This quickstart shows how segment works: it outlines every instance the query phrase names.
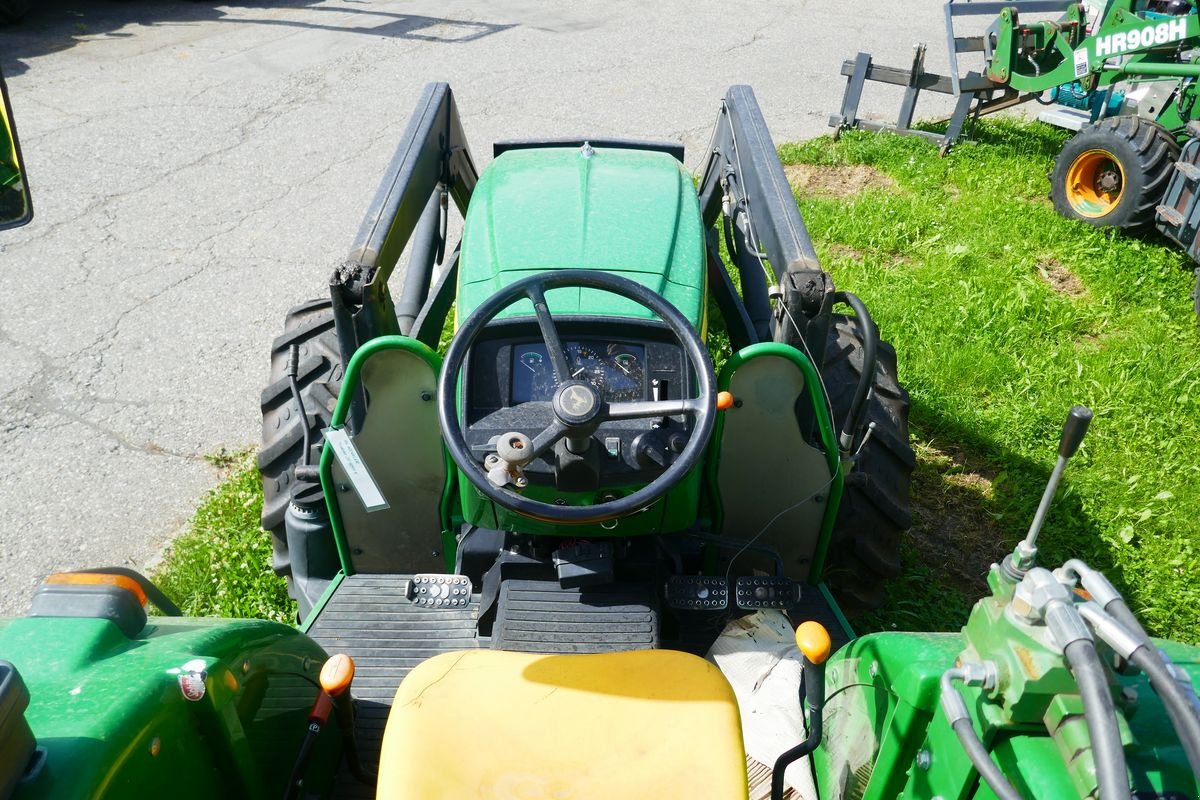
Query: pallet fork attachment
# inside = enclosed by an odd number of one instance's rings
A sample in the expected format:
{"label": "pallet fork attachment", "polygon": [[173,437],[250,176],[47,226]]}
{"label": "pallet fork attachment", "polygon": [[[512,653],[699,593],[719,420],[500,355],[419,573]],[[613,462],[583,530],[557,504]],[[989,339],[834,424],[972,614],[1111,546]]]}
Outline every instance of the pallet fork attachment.
{"label": "pallet fork attachment", "polygon": [[[875,64],[870,54],[861,52],[853,59],[844,62],[840,71],[847,81],[840,112],[830,116],[829,125],[835,129],[835,138],[844,128],[919,136],[937,144],[942,155],[946,154],[963,135],[970,136],[974,123],[979,117],[1024,103],[1037,97],[1041,93],[1022,93],[1011,87],[994,81],[976,71],[961,73],[958,56],[962,53],[983,53],[986,64],[993,57],[992,35],[996,22],[981,36],[957,36],[954,19],[964,16],[995,15],[1006,9],[1029,13],[1059,12],[1074,4],[1059,0],[1009,0],[1005,2],[958,2],[947,0],[944,8],[950,75],[941,75],[925,71],[926,44],[916,44],[911,65],[906,68],[888,67]],[[858,115],[864,86],[868,81],[903,87],[905,92],[895,124],[861,119]],[[919,96],[925,91],[956,97],[953,114],[941,121],[947,124],[944,134],[911,128]]]}

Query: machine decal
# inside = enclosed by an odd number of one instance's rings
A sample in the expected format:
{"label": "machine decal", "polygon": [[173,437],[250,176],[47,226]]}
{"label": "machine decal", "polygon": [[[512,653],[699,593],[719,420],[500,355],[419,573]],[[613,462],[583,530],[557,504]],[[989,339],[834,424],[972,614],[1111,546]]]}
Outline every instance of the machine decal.
{"label": "machine decal", "polygon": [[1187,34],[1187,21],[1185,16],[1132,30],[1094,37],[1095,58],[1105,58],[1148,47],[1164,44],[1186,38]]}
{"label": "machine decal", "polygon": [[193,702],[198,702],[204,698],[206,691],[205,681],[207,677],[206,662],[201,659],[195,659],[184,664],[178,675],[178,681],[181,692],[186,699]]}
{"label": "machine decal", "polygon": [[1074,78],[1079,79],[1085,77],[1089,72],[1089,57],[1086,47],[1081,47],[1073,52],[1074,72]]}

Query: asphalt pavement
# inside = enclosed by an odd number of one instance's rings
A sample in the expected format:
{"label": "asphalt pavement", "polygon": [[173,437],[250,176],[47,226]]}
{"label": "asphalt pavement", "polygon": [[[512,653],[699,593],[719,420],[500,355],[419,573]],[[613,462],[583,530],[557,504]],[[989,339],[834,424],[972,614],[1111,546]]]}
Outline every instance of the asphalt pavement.
{"label": "asphalt pavement", "polygon": [[[932,0],[850,4],[804,0],[727,3],[611,0],[605,3],[433,0],[354,2],[255,1],[228,5],[180,0],[46,0],[24,23],[0,31],[0,65],[7,77],[37,214],[31,226],[0,234],[0,570],[0,614],[22,613],[37,582],[48,572],[92,565],[150,565],[220,477],[205,455],[251,447],[259,442],[259,393],[266,379],[269,345],[290,305],[320,294],[330,271],[345,253],[424,83],[447,79],[453,87],[477,164],[486,164],[494,140],[511,137],[620,135],[683,140],[692,166],[698,163],[726,86],[751,83],[777,143],[821,135],[842,94],[839,64],[859,50],[872,51],[881,63],[905,65],[916,41],[930,42],[929,70],[945,69],[940,1]],[[894,113],[900,97],[880,95],[876,111]]]}

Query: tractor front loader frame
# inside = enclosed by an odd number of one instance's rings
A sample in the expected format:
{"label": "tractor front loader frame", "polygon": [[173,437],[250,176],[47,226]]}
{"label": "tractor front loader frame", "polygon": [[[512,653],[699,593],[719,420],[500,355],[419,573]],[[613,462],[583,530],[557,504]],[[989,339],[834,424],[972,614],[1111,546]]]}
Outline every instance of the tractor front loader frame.
{"label": "tractor front loader frame", "polygon": [[[472,158],[450,86],[444,83],[427,84],[357,234],[348,259],[336,269],[330,279],[330,294],[344,369],[359,346],[376,337],[392,334],[410,335],[434,348],[453,297],[458,251],[451,253],[441,272],[432,302],[426,307],[437,265],[443,260],[448,197],[464,215],[479,175]],[[417,235],[407,268],[399,303],[394,304],[387,284],[415,231]],[[360,392],[352,404],[347,426],[353,431],[360,426],[366,403]]]}

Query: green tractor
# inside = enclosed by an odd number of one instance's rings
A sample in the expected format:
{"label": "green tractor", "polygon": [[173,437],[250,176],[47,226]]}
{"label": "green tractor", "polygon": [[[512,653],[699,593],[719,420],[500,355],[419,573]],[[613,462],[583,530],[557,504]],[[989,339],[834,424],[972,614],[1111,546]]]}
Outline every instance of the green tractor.
{"label": "green tractor", "polygon": [[[830,126],[920,135],[938,143],[944,155],[980,116],[1033,100],[1045,105],[1038,119],[1077,132],[1062,148],[1050,177],[1052,202],[1061,215],[1091,224],[1135,231],[1155,227],[1200,263],[1200,248],[1196,235],[1200,225],[1200,109],[1196,108],[1200,70],[1200,18],[1195,0],[1006,0],[999,2],[946,1],[944,12],[951,75],[943,76],[924,71],[925,47],[919,46],[910,69],[877,66],[866,52],[843,64],[842,73],[848,79],[841,110],[830,118]],[[872,80],[905,88],[900,115],[894,125],[859,119],[858,110],[864,84]],[[910,128],[922,90],[951,95],[957,102],[944,134]],[[979,15],[995,17],[982,35],[958,36],[956,21]],[[962,60],[976,53],[983,60],[979,70],[963,73]]]}
{"label": "green tractor", "polygon": [[[1072,409],[1051,481],[1027,539],[989,575],[990,590],[960,634],[890,633],[856,637],[840,608],[876,603],[880,581],[897,570],[896,535],[908,521],[907,399],[866,307],[822,273],[751,89],[733,86],[724,97],[700,184],[683,169],[679,145],[619,140],[501,142],[483,173],[476,171],[448,85],[427,86],[347,260],[330,279],[330,298],[293,309],[275,349],[272,384],[263,392],[265,523],[275,535],[276,563],[301,607],[301,624],[186,618],[144,577],[114,569],[49,576],[25,616],[0,623],[0,798],[150,797],[607,798],[831,798],[1196,797],[1200,770],[1200,722],[1190,680],[1200,676],[1200,649],[1149,640],[1104,576],[1075,560],[1052,572],[1036,565],[1036,537],[1067,460],[1080,443],[1091,412]],[[447,242],[450,199],[466,216],[460,243]],[[387,280],[408,252],[402,291],[393,303]]]}

